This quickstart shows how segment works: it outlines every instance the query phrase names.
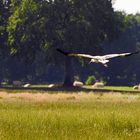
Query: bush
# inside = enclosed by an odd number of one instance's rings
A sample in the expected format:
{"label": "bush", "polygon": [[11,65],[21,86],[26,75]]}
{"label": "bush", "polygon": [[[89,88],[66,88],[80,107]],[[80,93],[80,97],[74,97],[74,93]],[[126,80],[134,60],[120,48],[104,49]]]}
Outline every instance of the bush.
{"label": "bush", "polygon": [[85,83],[87,85],[92,85],[96,82],[96,78],[92,75],[93,76],[88,76],[88,77]]}

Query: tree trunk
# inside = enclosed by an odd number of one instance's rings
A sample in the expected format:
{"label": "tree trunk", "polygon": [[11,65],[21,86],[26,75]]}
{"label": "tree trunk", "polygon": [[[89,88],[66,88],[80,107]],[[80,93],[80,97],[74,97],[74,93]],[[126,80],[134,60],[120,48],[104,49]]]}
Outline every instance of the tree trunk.
{"label": "tree trunk", "polygon": [[73,85],[73,71],[71,58],[67,57],[65,59],[65,73],[63,86],[68,87],[72,87]]}

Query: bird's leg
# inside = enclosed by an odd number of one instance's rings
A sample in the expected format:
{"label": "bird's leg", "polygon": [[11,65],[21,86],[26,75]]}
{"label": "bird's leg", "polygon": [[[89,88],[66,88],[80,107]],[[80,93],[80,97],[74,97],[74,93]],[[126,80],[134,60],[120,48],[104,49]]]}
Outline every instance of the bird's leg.
{"label": "bird's leg", "polygon": [[107,69],[108,65],[106,64],[103,64]]}
{"label": "bird's leg", "polygon": [[89,64],[92,63],[92,60],[90,60]]}

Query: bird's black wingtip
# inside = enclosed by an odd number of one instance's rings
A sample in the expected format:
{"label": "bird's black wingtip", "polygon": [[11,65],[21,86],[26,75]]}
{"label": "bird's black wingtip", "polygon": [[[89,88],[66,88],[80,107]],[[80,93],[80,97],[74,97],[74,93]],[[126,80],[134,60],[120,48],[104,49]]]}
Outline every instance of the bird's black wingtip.
{"label": "bird's black wingtip", "polygon": [[136,54],[140,53],[140,51],[136,51],[131,54]]}
{"label": "bird's black wingtip", "polygon": [[133,52],[125,56],[129,56],[134,55],[140,53],[140,51],[137,51]]}
{"label": "bird's black wingtip", "polygon": [[69,53],[61,50],[62,49],[57,48],[56,50],[62,54],[67,56]]}

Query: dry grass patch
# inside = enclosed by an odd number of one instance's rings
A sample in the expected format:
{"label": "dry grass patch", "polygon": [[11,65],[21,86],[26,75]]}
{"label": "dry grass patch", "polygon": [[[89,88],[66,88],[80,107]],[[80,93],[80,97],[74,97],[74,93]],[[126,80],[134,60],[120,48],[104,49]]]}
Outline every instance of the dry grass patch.
{"label": "dry grass patch", "polygon": [[140,100],[140,95],[138,94],[132,95],[134,94],[122,94],[118,92],[119,93],[114,92],[116,93],[111,92],[109,93],[97,93],[91,92],[87,93],[81,92],[73,93],[75,92],[70,93],[66,93],[62,92],[61,93],[51,94],[47,92],[42,93],[38,92],[33,94],[29,92],[18,93],[14,94],[5,92],[0,92],[0,99],[7,100],[18,100],[18,99],[26,101],[37,102],[49,102],[66,101],[75,101],[73,102],[80,101],[99,101],[111,101],[115,102],[126,101],[124,102],[137,101],[139,98]]}

